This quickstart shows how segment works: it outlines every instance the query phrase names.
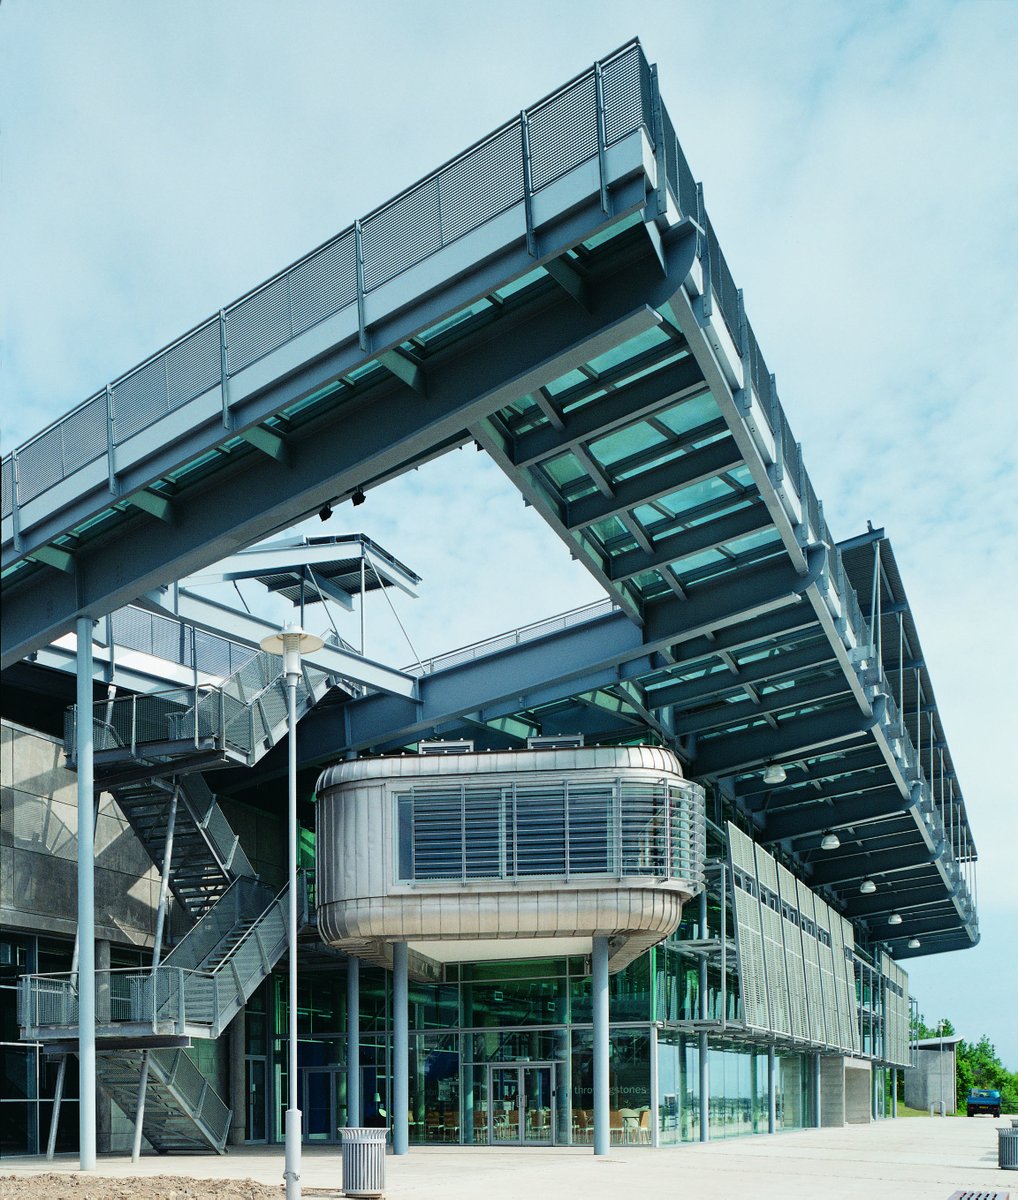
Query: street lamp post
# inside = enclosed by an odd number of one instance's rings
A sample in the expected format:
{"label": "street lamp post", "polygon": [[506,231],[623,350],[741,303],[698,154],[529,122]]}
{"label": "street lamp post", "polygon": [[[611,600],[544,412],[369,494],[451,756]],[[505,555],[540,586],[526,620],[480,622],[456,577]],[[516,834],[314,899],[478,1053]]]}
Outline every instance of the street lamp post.
{"label": "street lamp post", "polygon": [[288,950],[289,1001],[288,1008],[288,1106],[285,1116],[285,1143],[284,1178],[287,1200],[300,1200],[301,1118],[297,1094],[297,843],[298,839],[297,816],[296,699],[298,681],[301,676],[301,653],[319,650],[324,644],[321,638],[305,632],[297,625],[286,625],[278,635],[269,635],[260,643],[262,651],[283,656],[288,698]]}

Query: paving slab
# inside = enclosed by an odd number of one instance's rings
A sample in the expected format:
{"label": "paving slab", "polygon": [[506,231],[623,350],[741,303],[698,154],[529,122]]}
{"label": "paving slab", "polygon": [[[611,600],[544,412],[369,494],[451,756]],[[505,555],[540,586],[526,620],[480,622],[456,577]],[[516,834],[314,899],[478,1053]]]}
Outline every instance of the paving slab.
{"label": "paving slab", "polygon": [[[958,1190],[1009,1193],[1018,1200],[1018,1172],[997,1169],[997,1127],[1011,1128],[1008,1119],[914,1118],[834,1129],[807,1130],[661,1148],[615,1145],[607,1157],[595,1158],[589,1148],[415,1147],[406,1157],[386,1157],[386,1193],[390,1200],[634,1200],[644,1197],[713,1200],[947,1200]],[[135,1165],[128,1158],[100,1157],[97,1174],[122,1179],[171,1175],[196,1179],[250,1179],[269,1185],[282,1184],[282,1147],[241,1147],[224,1156],[147,1156]],[[305,1147],[301,1180],[309,1193],[340,1195],[341,1158],[337,1147]],[[59,1156],[51,1162],[36,1158],[6,1159],[0,1164],[0,1177],[14,1175],[27,1180],[50,1172],[75,1173],[77,1157]],[[68,1195],[75,1186],[68,1178]]]}

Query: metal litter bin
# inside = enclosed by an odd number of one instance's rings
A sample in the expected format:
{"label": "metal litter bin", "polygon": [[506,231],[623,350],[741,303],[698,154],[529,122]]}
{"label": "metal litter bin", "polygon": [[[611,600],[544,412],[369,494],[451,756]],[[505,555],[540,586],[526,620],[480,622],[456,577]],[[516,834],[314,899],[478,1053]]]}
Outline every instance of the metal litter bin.
{"label": "metal litter bin", "polygon": [[998,1128],[998,1167],[1007,1170],[1018,1170],[1018,1127]]}
{"label": "metal litter bin", "polygon": [[359,1198],[377,1198],[384,1195],[384,1171],[387,1128],[347,1127],[340,1130],[342,1145],[342,1186],[345,1196]]}

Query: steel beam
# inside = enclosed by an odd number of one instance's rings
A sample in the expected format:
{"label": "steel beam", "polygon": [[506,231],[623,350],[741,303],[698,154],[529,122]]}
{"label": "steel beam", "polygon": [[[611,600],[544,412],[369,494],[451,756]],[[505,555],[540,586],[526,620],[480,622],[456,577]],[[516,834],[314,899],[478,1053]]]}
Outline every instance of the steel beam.
{"label": "steel beam", "polygon": [[[320,710],[303,719],[298,736],[302,761],[308,765],[340,751],[409,740],[413,735],[467,714],[501,715],[522,709],[535,689],[547,697],[548,689],[574,680],[571,695],[590,690],[591,672],[618,671],[621,678],[626,661],[646,662],[648,656],[711,629],[750,620],[762,613],[794,602],[805,582],[785,560],[762,563],[690,594],[686,602],[670,597],[648,604],[642,632],[621,611],[421,678],[418,702],[380,696],[365,697],[339,710]],[[812,558],[813,571],[820,570],[824,551],[816,549]],[[497,707],[503,702],[510,704],[505,713]]]}
{"label": "steel beam", "polygon": [[667,409],[683,398],[703,390],[703,377],[694,360],[688,356],[646,377],[616,388],[604,396],[560,417],[561,429],[549,425],[515,436],[509,444],[508,455],[513,465],[521,469],[555,456],[576,445],[604,435],[654,413]]}
{"label": "steel beam", "polygon": [[844,694],[850,690],[840,670],[837,675],[808,681],[767,695],[759,704],[747,699],[740,703],[724,702],[712,708],[702,710],[687,716],[677,716],[674,723],[675,734],[682,736],[727,727],[764,716],[795,709]]}
{"label": "steel beam", "polygon": [[617,582],[634,576],[645,570],[670,564],[690,555],[714,549],[727,542],[771,527],[769,515],[761,504],[753,503],[746,507],[725,514],[713,520],[661,538],[653,542],[653,552],[649,553],[639,548],[624,552],[609,560],[608,569],[612,580]]}
{"label": "steel beam", "polygon": [[813,865],[810,882],[811,886],[830,886],[882,874],[891,874],[935,862],[938,856],[929,852],[924,845],[876,850],[833,857],[828,860],[816,860]]}
{"label": "steel beam", "polygon": [[740,466],[742,459],[735,442],[729,437],[685,454],[636,476],[621,481],[614,486],[614,496],[588,495],[566,504],[563,522],[567,530],[574,531],[606,518],[661,498]]}
{"label": "steel beam", "polygon": [[[169,616],[196,627],[256,648],[265,637],[278,632],[278,624],[181,588],[153,592],[139,598],[138,605],[150,611]],[[321,649],[303,656],[303,661],[308,665],[385,693],[411,698],[416,692],[416,677],[368,659],[327,642]]]}
{"label": "steel beam", "polygon": [[896,786],[887,786],[832,804],[821,799],[809,804],[810,796],[802,797],[807,803],[793,809],[783,808],[775,812],[768,810],[763,829],[759,837],[761,841],[772,842],[818,834],[829,829],[838,829],[903,814],[911,807],[910,799],[902,797]]}
{"label": "steel beam", "polygon": [[761,767],[773,759],[813,753],[820,749],[865,737],[873,724],[873,718],[864,716],[853,701],[816,713],[787,720],[776,731],[768,727],[743,731],[714,738],[697,746],[692,766],[695,777],[719,777]]}

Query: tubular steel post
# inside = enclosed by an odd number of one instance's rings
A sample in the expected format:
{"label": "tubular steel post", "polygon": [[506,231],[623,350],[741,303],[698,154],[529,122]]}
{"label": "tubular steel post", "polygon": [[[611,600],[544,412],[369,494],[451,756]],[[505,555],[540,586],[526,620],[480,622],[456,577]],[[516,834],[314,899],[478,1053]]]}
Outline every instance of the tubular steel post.
{"label": "tubular steel post", "polygon": [[814,1055],[814,1126],[820,1129],[822,1122],[821,1097],[821,1060],[819,1052]]}
{"label": "tubular steel post", "polygon": [[351,954],[347,961],[347,1125],[356,1127],[361,1125],[360,1068],[360,1023],[359,1018],[360,996],[360,960]]}
{"label": "tubular steel post", "polygon": [[409,1059],[408,998],[408,946],[406,942],[394,942],[392,947],[393,955],[393,1089],[392,1106],[393,1152],[397,1155],[408,1154],[409,1126]]}
{"label": "tubular steel post", "polygon": [[[65,1053],[60,1059],[55,1084],[53,1106],[51,1116],[46,1155],[47,1160],[52,1160],[54,1156],[68,1060],[69,1055]],[[70,972],[71,986],[76,987],[79,958],[80,938],[76,931],[73,948]],[[97,821],[99,804],[96,796],[93,808],[93,831]]]}
{"label": "tubular steel post", "polygon": [[768,1133],[774,1134],[776,1126],[776,1087],[775,1054],[773,1043],[768,1048],[767,1073],[768,1103]]}
{"label": "tubular steel post", "polygon": [[603,936],[595,936],[592,940],[593,1091],[594,1135],[594,1154],[600,1156],[608,1155],[610,1146],[609,1089],[609,1005],[608,938]]}
{"label": "tubular steel post", "polygon": [[76,640],[76,714],[78,848],[77,862],[79,1035],[78,1040],[79,1074],[79,1154],[81,1171],[93,1171],[96,1165],[95,939],[94,918],[94,850],[95,842],[93,816],[94,797],[92,686],[92,619],[83,615],[77,619]]}
{"label": "tubular steel post", "polygon": [[289,994],[288,1029],[288,1107],[285,1117],[285,1151],[284,1178],[287,1200],[299,1200],[301,1193],[300,1175],[301,1159],[301,1114],[298,1103],[297,1088],[297,860],[297,796],[296,697],[298,674],[287,670],[288,720],[288,989]]}
{"label": "tubular steel post", "polygon": [[699,1139],[702,1143],[710,1140],[709,1117],[709,1052],[707,1032],[700,1032],[698,1036],[699,1101]]}

